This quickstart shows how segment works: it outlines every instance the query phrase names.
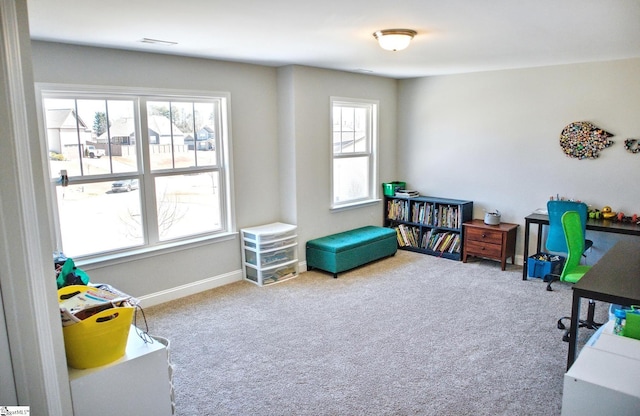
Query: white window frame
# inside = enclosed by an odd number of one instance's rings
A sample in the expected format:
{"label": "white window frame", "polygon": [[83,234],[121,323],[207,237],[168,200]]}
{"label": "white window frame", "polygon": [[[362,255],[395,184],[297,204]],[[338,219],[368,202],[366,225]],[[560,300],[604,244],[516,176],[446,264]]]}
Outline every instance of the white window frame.
{"label": "white window frame", "polygon": [[[330,201],[331,209],[339,209],[365,205],[379,200],[378,191],[378,173],[379,169],[378,164],[378,116],[379,101],[363,99],[338,97],[330,97],[330,135],[329,142],[331,159],[330,174]],[[333,141],[334,111],[334,106],[365,108],[367,112],[368,119],[366,128],[367,144],[367,150],[363,152],[339,153],[339,154],[334,153],[334,145]],[[366,197],[344,201],[335,201],[336,198],[334,186],[335,162],[338,159],[360,157],[369,157],[369,167],[368,178],[369,184]]]}
{"label": "white window frame", "polygon": [[[141,189],[145,189],[140,206],[145,211],[144,244],[133,248],[106,252],[79,257],[76,264],[116,263],[190,248],[196,246],[232,239],[236,233],[233,187],[231,116],[231,98],[229,92],[220,92],[164,89],[158,88],[125,88],[109,86],[85,86],[61,84],[36,83],[36,99],[41,143],[43,151],[42,159],[45,178],[49,183],[47,199],[51,214],[50,221],[54,238],[54,246],[58,251],[62,246],[62,241],[55,192],[55,188],[58,184],[56,178],[50,178],[48,163],[48,149],[43,101],[47,96],[61,95],[70,98],[116,97],[130,99],[136,102],[135,114],[139,121],[136,127],[136,143],[138,155],[138,172],[131,174],[113,174],[108,177],[124,176],[140,178]],[[156,218],[155,187],[153,183],[156,177],[160,175],[198,172],[198,168],[159,171],[150,169],[148,135],[140,132],[146,132],[146,118],[141,117],[139,109],[149,101],[160,100],[173,100],[204,101],[212,99],[221,99],[222,134],[218,141],[219,165],[214,169],[205,166],[201,171],[218,171],[220,176],[221,230],[218,231],[164,241],[160,241],[157,230],[147,225]],[[76,183],[99,181],[105,179],[103,175],[89,178],[78,177]]]}

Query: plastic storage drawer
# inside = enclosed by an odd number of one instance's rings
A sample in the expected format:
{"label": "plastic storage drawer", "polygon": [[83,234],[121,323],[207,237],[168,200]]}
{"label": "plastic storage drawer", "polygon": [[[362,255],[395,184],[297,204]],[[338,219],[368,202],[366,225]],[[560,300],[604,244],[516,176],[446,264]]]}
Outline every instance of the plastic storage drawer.
{"label": "plastic storage drawer", "polygon": [[261,267],[267,267],[288,262],[295,259],[297,245],[295,245],[290,247],[281,249],[271,250],[272,251],[256,252],[249,249],[245,249],[245,258],[247,263],[255,266],[259,265]]}
{"label": "plastic storage drawer", "polygon": [[260,270],[245,264],[246,279],[262,285],[266,285],[287,280],[298,275],[298,265],[296,261],[289,264],[283,265],[275,268]]}
{"label": "plastic storage drawer", "polygon": [[245,247],[250,248],[257,249],[263,251],[271,250],[279,248],[293,245],[297,243],[296,235],[292,237],[279,240],[271,240],[267,242],[263,242],[259,243],[259,244],[253,241],[245,240]]}

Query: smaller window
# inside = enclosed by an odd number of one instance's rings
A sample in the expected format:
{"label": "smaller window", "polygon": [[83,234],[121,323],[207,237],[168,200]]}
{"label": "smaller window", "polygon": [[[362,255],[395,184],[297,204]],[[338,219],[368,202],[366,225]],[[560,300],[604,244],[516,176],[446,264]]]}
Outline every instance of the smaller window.
{"label": "smaller window", "polygon": [[377,177],[377,159],[375,150],[377,146],[377,102],[372,101],[331,98],[332,150],[332,187],[331,191],[333,208],[371,201],[377,197],[376,189]]}

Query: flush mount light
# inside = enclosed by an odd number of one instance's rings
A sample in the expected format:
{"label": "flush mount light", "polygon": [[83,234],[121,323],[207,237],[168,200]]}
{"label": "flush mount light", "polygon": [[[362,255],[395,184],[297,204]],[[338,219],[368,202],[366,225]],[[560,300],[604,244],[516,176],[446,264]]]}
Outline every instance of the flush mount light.
{"label": "flush mount light", "polygon": [[411,40],[417,33],[416,31],[408,29],[387,29],[374,32],[373,35],[378,41],[380,46],[385,50],[396,51],[402,50],[408,47]]}

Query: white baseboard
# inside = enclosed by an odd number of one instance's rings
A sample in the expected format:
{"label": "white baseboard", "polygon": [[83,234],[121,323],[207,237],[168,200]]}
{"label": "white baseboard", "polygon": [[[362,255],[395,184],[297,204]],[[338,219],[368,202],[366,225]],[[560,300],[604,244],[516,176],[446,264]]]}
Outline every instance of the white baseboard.
{"label": "white baseboard", "polygon": [[138,297],[140,304],[143,308],[157,305],[208,290],[242,280],[243,276],[241,270],[237,270],[229,273],[205,279],[169,289],[162,291]]}
{"label": "white baseboard", "polygon": [[[162,291],[138,297],[140,301],[140,306],[145,307],[150,307],[208,290],[242,280],[243,278],[242,270],[238,270],[229,273],[205,279]],[[299,262],[299,273],[306,272],[306,261]]]}

